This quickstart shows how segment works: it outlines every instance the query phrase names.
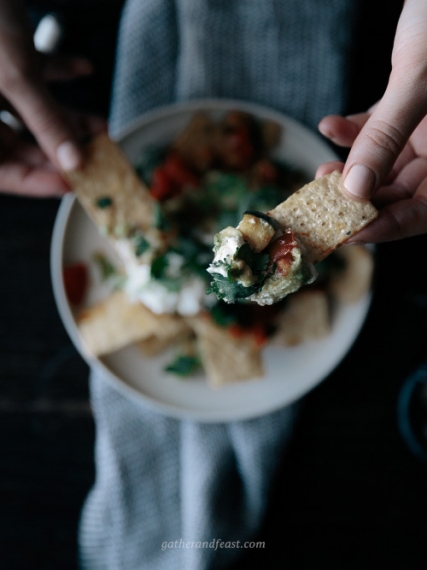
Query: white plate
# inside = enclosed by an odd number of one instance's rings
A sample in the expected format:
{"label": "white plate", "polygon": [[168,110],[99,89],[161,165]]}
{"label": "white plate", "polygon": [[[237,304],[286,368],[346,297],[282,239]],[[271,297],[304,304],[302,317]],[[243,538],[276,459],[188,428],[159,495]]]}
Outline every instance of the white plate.
{"label": "white plate", "polygon": [[[327,338],[292,348],[268,347],[263,352],[267,378],[229,386],[216,390],[208,386],[203,376],[185,380],[164,373],[164,367],[171,359],[170,353],[154,358],[147,358],[135,347],[131,346],[101,359],[94,359],[87,356],[82,348],[76,324],[66,298],[62,277],[62,267],[79,260],[91,264],[93,251],[112,251],[72,195],[66,195],[60,207],[54,229],[51,253],[51,268],[54,292],[60,315],[71,339],[91,367],[103,370],[107,379],[137,402],[171,416],[213,422],[249,419],[274,411],[298,399],[324,379],[337,365],[349,350],[359,332],[368,311],[370,300],[369,293],[357,304],[338,307],[333,316],[333,330]],[[259,106],[235,101],[215,100],[202,100],[164,107],[144,115],[125,131],[119,139],[120,145],[131,161],[136,161],[140,152],[147,145],[168,144],[176,133],[181,131],[196,110],[204,109],[215,115],[230,109],[243,109],[260,118],[277,120],[283,127],[283,136],[276,154],[306,172],[312,178],[319,164],[337,158],[329,147],[309,130],[287,117]],[[101,287],[96,281],[92,283],[91,293],[92,301],[101,295]]]}

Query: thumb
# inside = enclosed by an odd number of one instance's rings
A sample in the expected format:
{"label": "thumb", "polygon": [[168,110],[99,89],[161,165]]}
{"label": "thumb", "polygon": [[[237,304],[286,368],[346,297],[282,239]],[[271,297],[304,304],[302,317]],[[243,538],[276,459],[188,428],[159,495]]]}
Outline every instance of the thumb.
{"label": "thumb", "polygon": [[368,120],[363,127],[352,146],[343,171],[343,187],[354,198],[364,200],[370,199],[384,182],[399,155],[402,151],[413,131],[421,121],[427,112],[427,102],[419,79],[413,82],[407,82],[405,77],[392,77],[383,97]]}

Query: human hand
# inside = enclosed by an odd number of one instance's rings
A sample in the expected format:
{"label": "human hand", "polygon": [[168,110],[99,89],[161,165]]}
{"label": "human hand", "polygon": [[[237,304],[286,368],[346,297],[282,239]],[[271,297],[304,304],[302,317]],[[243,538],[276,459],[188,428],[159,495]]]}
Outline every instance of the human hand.
{"label": "human hand", "polygon": [[58,172],[78,167],[82,158],[79,142],[80,137],[105,129],[105,122],[100,119],[66,111],[59,106],[49,92],[46,85],[47,81],[69,80],[91,72],[91,65],[86,60],[78,58],[62,58],[41,56],[35,52],[30,35],[25,25],[25,14],[19,4],[12,7],[10,3],[1,1],[0,6],[0,109],[5,109],[17,115],[35,138],[36,143],[30,143],[4,123],[0,122],[0,191],[36,196],[60,195],[70,189]]}
{"label": "human hand", "polygon": [[367,112],[347,117],[331,116],[325,117],[319,125],[320,131],[338,145],[352,148],[345,164],[329,163],[321,166],[316,175],[320,176],[336,169],[343,171],[343,189],[354,199],[371,199],[379,209],[379,217],[353,238],[353,242],[380,242],[403,238],[427,232],[427,50],[425,42],[427,35],[427,3],[422,0],[407,0],[398,23],[392,57],[392,70],[386,91],[380,102]]}

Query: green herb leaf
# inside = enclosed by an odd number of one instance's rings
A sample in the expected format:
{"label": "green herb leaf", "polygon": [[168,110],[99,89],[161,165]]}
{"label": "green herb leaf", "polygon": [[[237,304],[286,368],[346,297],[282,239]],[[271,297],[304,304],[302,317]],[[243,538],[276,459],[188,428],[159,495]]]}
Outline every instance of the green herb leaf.
{"label": "green herb leaf", "polygon": [[111,206],[113,202],[111,198],[107,196],[103,197],[101,197],[97,199],[96,204],[99,208],[103,209]]}
{"label": "green herb leaf", "polygon": [[214,279],[211,283],[211,287],[205,292],[208,294],[213,293],[220,299],[226,300],[228,302],[233,303],[241,299],[247,298],[258,290],[261,284],[257,284],[247,287],[246,287],[236,281],[232,281],[220,274],[215,273],[211,275]]}
{"label": "green herb leaf", "polygon": [[192,374],[198,370],[201,366],[200,362],[198,358],[194,356],[184,355],[179,355],[172,363],[165,367],[165,371],[175,374],[182,377],[188,376]]}
{"label": "green herb leaf", "polygon": [[249,245],[250,244],[244,243],[238,250],[235,255],[235,257],[245,261],[252,271],[254,275],[258,275],[266,270],[269,264],[269,258],[268,254],[260,252],[261,253],[255,253]]}
{"label": "green herb leaf", "polygon": [[160,230],[163,231],[169,231],[171,226],[169,222],[164,215],[161,206],[159,202],[155,202],[154,207],[154,224],[155,228]]}
{"label": "green herb leaf", "polygon": [[135,252],[138,257],[142,255],[150,248],[150,244],[149,243],[145,238],[145,237],[141,235],[138,235],[134,237],[135,248]]}
{"label": "green herb leaf", "polygon": [[222,327],[226,327],[236,323],[237,319],[236,315],[231,313],[227,310],[228,306],[221,302],[216,304],[211,308],[210,313],[215,323]]}
{"label": "green herb leaf", "polygon": [[181,255],[185,259],[182,269],[205,279],[209,279],[206,270],[213,258],[213,253],[211,247],[204,244],[193,238],[182,236],[180,236],[178,243],[172,250]]}
{"label": "green herb leaf", "polygon": [[96,252],[93,254],[93,258],[98,267],[99,271],[100,271],[102,280],[106,280],[112,276],[116,274],[116,268],[107,258],[102,252]]}
{"label": "green herb leaf", "polygon": [[155,169],[162,163],[165,158],[166,153],[165,149],[160,147],[153,146],[145,149],[141,154],[137,161],[135,169],[142,180],[148,185],[151,183],[152,174]]}
{"label": "green herb leaf", "polygon": [[165,271],[168,266],[167,254],[166,256],[166,254],[159,257],[154,260],[151,266],[151,277],[155,279],[162,279],[165,275]]}

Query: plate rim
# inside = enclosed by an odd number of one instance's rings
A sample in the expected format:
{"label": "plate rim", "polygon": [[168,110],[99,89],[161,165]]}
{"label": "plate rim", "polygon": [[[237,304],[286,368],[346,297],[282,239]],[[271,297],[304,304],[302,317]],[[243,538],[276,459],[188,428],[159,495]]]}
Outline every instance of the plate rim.
{"label": "plate rim", "polygon": [[[327,368],[327,372],[306,389],[284,402],[280,401],[256,412],[251,409],[246,412],[242,411],[233,415],[226,409],[223,414],[215,410],[198,410],[176,406],[161,401],[128,384],[112,371],[99,359],[92,356],[85,351],[77,331],[75,320],[66,297],[62,279],[64,240],[70,218],[75,207],[79,207],[75,194],[66,194],[61,201],[54,223],[50,251],[50,269],[54,298],[64,328],[81,356],[95,373],[101,373],[113,387],[141,407],[158,412],[169,417],[182,420],[192,420],[204,423],[226,423],[232,421],[245,421],[273,413],[294,403],[306,395],[326,379],[340,364],[351,349],[360,334],[369,311],[372,299],[372,288],[367,294],[360,323],[350,343],[336,361]],[[203,98],[163,105],[147,111],[128,123],[125,127],[111,137],[120,145],[129,137],[149,123],[176,114],[186,112],[190,113],[200,109],[221,111],[233,108],[264,116],[280,122],[284,120],[312,137],[317,135],[303,124],[281,112],[256,103],[234,99]],[[331,156],[335,154],[331,147],[330,152]]]}

